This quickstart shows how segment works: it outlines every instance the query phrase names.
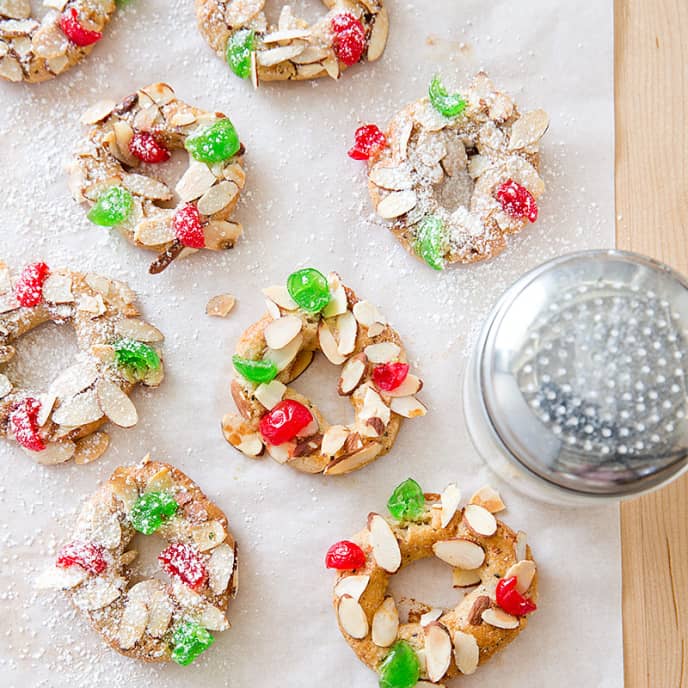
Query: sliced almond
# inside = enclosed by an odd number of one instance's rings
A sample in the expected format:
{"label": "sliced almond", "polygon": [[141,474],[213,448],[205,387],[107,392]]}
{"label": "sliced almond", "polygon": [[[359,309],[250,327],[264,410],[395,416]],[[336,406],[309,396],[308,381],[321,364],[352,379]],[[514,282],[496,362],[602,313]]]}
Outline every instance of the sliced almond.
{"label": "sliced almond", "polygon": [[331,330],[325,320],[321,320],[318,327],[318,336],[320,347],[322,351],[330,362],[336,365],[341,365],[346,359],[346,355],[344,355],[339,352],[338,345]]}
{"label": "sliced almond", "polygon": [[458,568],[454,568],[452,576],[452,584],[454,588],[462,588],[471,587],[480,583],[481,581],[481,573],[480,569],[468,570]]}
{"label": "sliced almond", "polygon": [[211,187],[197,202],[197,208],[200,213],[207,216],[212,215],[222,210],[230,204],[235,198],[239,192],[238,186],[233,182],[225,180]]}
{"label": "sliced almond", "polygon": [[457,667],[462,674],[467,675],[473,674],[476,670],[479,662],[479,647],[475,637],[471,634],[460,631],[455,631],[453,640],[455,660]]}
{"label": "sliced almond", "polygon": [[172,604],[167,594],[161,590],[156,590],[153,594],[149,604],[149,616],[146,630],[148,634],[155,638],[161,638],[165,633],[169,627],[173,611]]}
{"label": "sliced almond", "polygon": [[173,211],[162,210],[152,216],[141,221],[136,226],[134,232],[134,239],[135,241],[148,247],[157,247],[172,241],[175,239],[175,232],[173,228]]}
{"label": "sliced almond", "polygon": [[187,203],[196,200],[205,194],[214,184],[216,180],[215,176],[206,164],[195,161],[191,161],[186,171],[178,181],[175,189],[181,200]]}
{"label": "sliced almond", "polygon": [[364,301],[358,301],[353,307],[353,313],[359,324],[369,328],[374,324],[386,324],[386,321],[375,305],[368,301],[362,300]]}
{"label": "sliced almond", "polygon": [[269,348],[275,350],[281,349],[288,345],[301,331],[303,325],[301,318],[291,315],[287,315],[274,320],[268,324],[264,331],[265,340]]}
{"label": "sliced almond", "polygon": [[405,397],[414,395],[422,389],[422,380],[413,374],[407,374],[406,378],[403,381],[398,387],[390,391],[385,391],[385,394],[391,397]]}
{"label": "sliced almond", "polygon": [[170,469],[167,467],[163,467],[149,478],[146,483],[144,490],[145,493],[156,492],[167,492],[174,489],[175,485]]}
{"label": "sliced almond", "polygon": [[293,453],[296,447],[296,442],[286,442],[280,445],[272,445],[268,444],[266,445],[267,451],[271,458],[281,464],[285,464],[289,459],[293,457]]}
{"label": "sliced almond", "polygon": [[370,579],[370,575],[351,575],[340,578],[335,586],[334,593],[336,597],[340,597],[347,595],[358,601],[368,585]]}
{"label": "sliced almond", "polygon": [[480,625],[482,622],[482,616],[483,612],[492,606],[492,602],[489,596],[485,595],[480,595],[476,597],[468,614],[467,621],[470,625]]}
{"label": "sliced almond", "polygon": [[92,385],[96,380],[98,376],[98,369],[94,361],[90,360],[85,362],[76,364],[63,371],[53,382],[50,387],[50,394],[62,400],[64,400],[75,396]]}
{"label": "sliced almond", "polygon": [[40,574],[36,580],[34,587],[39,590],[67,590],[75,587],[84,581],[88,575],[86,571],[78,566],[74,566],[67,568],[60,568],[52,566]]}
{"label": "sliced almond", "polygon": [[534,577],[536,570],[535,562],[526,559],[519,561],[510,567],[505,574],[505,578],[516,577],[517,579],[516,589],[519,593],[524,594],[529,589]]}
{"label": "sliced almond", "polygon": [[263,37],[263,42],[267,44],[274,43],[278,43],[284,41],[290,41],[298,39],[304,39],[310,37],[312,34],[310,30],[304,29],[287,29],[283,30],[275,31],[268,34]]}
{"label": "sliced almond", "polygon": [[116,106],[115,100],[101,100],[96,103],[85,111],[80,118],[80,122],[83,124],[96,124],[106,119],[112,112]]}
{"label": "sliced almond", "polygon": [[386,45],[389,28],[389,21],[387,9],[383,6],[374,16],[374,23],[369,37],[367,46],[366,59],[371,62],[377,60],[382,54]]}
{"label": "sliced almond", "polygon": [[398,541],[390,526],[382,516],[372,513],[368,517],[369,542],[372,548],[372,554],[377,564],[386,571],[390,573],[394,573],[401,567],[401,553]]}
{"label": "sliced almond", "polygon": [[234,569],[235,559],[234,549],[225,543],[213,549],[209,560],[207,564],[209,585],[210,589],[217,595],[223,594],[226,590]]}
{"label": "sliced almond", "polygon": [[272,361],[280,372],[289,366],[296,357],[301,347],[303,340],[302,334],[298,334],[295,338],[290,341],[287,346],[277,350],[269,349],[265,352],[264,359]]}
{"label": "sliced almond", "polygon": [[498,608],[490,608],[483,611],[481,617],[483,621],[495,627],[507,630],[512,630],[518,628],[520,624],[518,618],[509,614]]}
{"label": "sliced almond", "polygon": [[287,388],[284,384],[275,379],[268,383],[259,384],[254,393],[255,398],[268,410],[272,409],[275,405],[281,401]]}
{"label": "sliced almond", "polygon": [[355,471],[373,461],[380,453],[382,449],[381,445],[377,442],[372,442],[359,450],[344,455],[332,461],[323,472],[327,475],[340,475]]}
{"label": "sliced almond", "polygon": [[358,389],[355,396],[358,397],[363,389],[364,391],[363,404],[358,414],[359,419],[365,421],[374,418],[379,418],[385,427],[389,422],[391,413],[389,408],[378,393],[371,386],[365,385]]}
{"label": "sliced almond", "polygon": [[277,65],[299,55],[305,48],[305,43],[296,43],[292,45],[276,47],[268,50],[258,51],[256,56],[257,64],[263,67],[269,67]]}
{"label": "sliced almond", "polygon": [[129,398],[116,384],[105,379],[100,379],[96,386],[96,390],[101,409],[112,422],[121,427],[131,427],[138,422],[138,415],[135,407]]}
{"label": "sliced almond", "polygon": [[513,124],[508,148],[511,150],[518,150],[532,145],[538,142],[546,132],[549,126],[549,116],[544,110],[539,109],[524,114]]}
{"label": "sliced almond", "polygon": [[227,221],[214,220],[209,222],[204,228],[205,248],[212,250],[225,250],[233,247],[236,242],[243,232],[243,228],[240,223]]}
{"label": "sliced almond", "polygon": [[372,620],[372,642],[379,647],[390,647],[397,639],[399,627],[399,614],[393,597],[387,596],[375,613]]}
{"label": "sliced almond", "polygon": [[390,405],[391,410],[395,413],[403,417],[410,418],[420,417],[426,415],[427,411],[426,407],[414,397],[402,397],[392,398]]}
{"label": "sliced almond", "polygon": [[336,317],[338,335],[339,335],[338,349],[339,353],[346,356],[353,352],[356,343],[358,326],[355,318],[351,312],[347,311]]}
{"label": "sliced almond", "polygon": [[214,317],[219,317],[224,318],[233,310],[235,303],[235,297],[230,294],[220,294],[212,297],[207,303],[205,311],[207,315]]}
{"label": "sliced almond", "polygon": [[339,599],[337,610],[339,621],[343,631],[353,638],[360,639],[365,638],[368,633],[368,621],[365,613],[358,601],[347,595],[345,595]]}
{"label": "sliced almond", "polygon": [[378,187],[390,190],[399,190],[410,189],[413,185],[413,181],[408,171],[403,167],[389,167],[377,165],[370,170],[368,177],[370,181]]}
{"label": "sliced almond", "polygon": [[331,318],[347,312],[348,306],[348,300],[345,289],[341,283],[337,273],[331,273],[328,277],[328,281],[331,295],[330,300],[321,313],[324,318]]}
{"label": "sliced almond", "polygon": [[[12,390],[12,384],[9,379],[6,375],[0,373],[0,399],[8,395]],[[39,426],[41,425],[39,422]]]}
{"label": "sliced almond", "polygon": [[164,183],[147,176],[134,173],[125,174],[122,180],[122,186],[132,193],[151,200],[170,200],[173,195],[169,188]]}
{"label": "sliced almond", "polygon": [[116,333],[122,337],[131,339],[146,343],[156,343],[164,340],[164,336],[156,327],[136,318],[126,318],[117,322],[115,326]]}
{"label": "sliced almond", "polygon": [[212,520],[192,527],[191,530],[192,537],[198,549],[202,552],[208,551],[216,547],[224,541],[227,535],[223,524],[217,520]]}
{"label": "sliced almond", "polygon": [[130,649],[134,647],[138,640],[142,637],[147,625],[149,613],[147,605],[141,601],[133,599],[129,599],[125,605],[121,620],[117,638],[120,648],[125,649]]}
{"label": "sliced almond", "polygon": [[392,192],[379,202],[376,209],[378,215],[384,219],[393,219],[405,214],[415,207],[418,199],[414,190],[408,190]]}
{"label": "sliced almond", "polygon": [[37,462],[43,465],[54,465],[66,462],[71,459],[74,454],[76,446],[74,442],[67,440],[62,440],[55,442],[49,442],[43,451],[35,452],[24,448],[25,453],[33,458]]}
{"label": "sliced almond", "polygon": [[470,504],[475,504],[483,507],[492,513],[498,513],[506,508],[504,503],[501,498],[500,494],[495,489],[487,485],[482,487],[473,494],[470,499]]}
{"label": "sliced almond", "polygon": [[399,356],[401,350],[399,346],[392,342],[382,342],[366,346],[364,353],[369,361],[376,364],[387,363],[396,360]]}
{"label": "sliced almond", "polygon": [[262,290],[262,293],[269,299],[285,310],[294,311],[298,309],[298,305],[292,299],[286,287],[282,286],[272,286]]}
{"label": "sliced almond", "polygon": [[116,577],[104,577],[100,576],[91,578],[84,584],[75,590],[72,596],[72,602],[81,609],[88,611],[92,611],[100,609],[110,604],[121,596],[122,592],[123,579]]}
{"label": "sliced almond", "polygon": [[351,394],[359,384],[362,378],[366,368],[366,362],[364,354],[350,358],[344,365],[338,383],[338,394],[345,396]]}
{"label": "sliced almond", "polygon": [[465,507],[463,515],[463,521],[474,534],[488,537],[494,535],[497,529],[497,522],[494,516],[488,510],[481,506],[473,504],[470,504]]}
{"label": "sliced almond", "polygon": [[101,457],[105,452],[109,445],[109,435],[105,432],[96,432],[82,438],[76,442],[75,452],[73,456],[74,460],[77,465],[82,465],[90,463]]}
{"label": "sliced almond", "polygon": [[439,541],[433,544],[432,550],[438,558],[455,567],[471,570],[479,568],[483,563],[485,559],[485,552],[481,546],[471,541],[460,538],[448,539],[450,540]]}
{"label": "sliced almond", "polygon": [[454,482],[446,487],[441,496],[441,528],[446,528],[447,526],[454,516],[461,500],[461,491]]}
{"label": "sliced almond", "polygon": [[517,561],[525,560],[527,555],[527,534],[523,531],[518,531],[515,541],[514,546],[515,557]]}
{"label": "sliced almond", "polygon": [[321,447],[322,454],[326,456],[334,456],[343,446],[350,432],[347,427],[340,425],[334,425],[329,427],[323,436]]}
{"label": "sliced almond", "polygon": [[451,639],[447,630],[444,626],[434,621],[425,628],[425,647],[426,669],[428,677],[432,682],[437,683],[444,676],[448,669],[451,661],[452,651],[452,644]]}
{"label": "sliced almond", "polygon": [[222,631],[229,628],[229,623],[224,613],[215,606],[209,604],[204,606],[197,620],[201,626],[211,631]]}
{"label": "sliced almond", "polygon": [[64,275],[55,273],[50,275],[43,284],[43,297],[47,302],[54,303],[71,303],[75,300],[71,290],[72,283],[70,275]]}
{"label": "sliced almond", "polygon": [[425,627],[432,623],[436,621],[442,616],[443,612],[442,608],[435,608],[425,613],[420,616],[419,622],[422,627]]}

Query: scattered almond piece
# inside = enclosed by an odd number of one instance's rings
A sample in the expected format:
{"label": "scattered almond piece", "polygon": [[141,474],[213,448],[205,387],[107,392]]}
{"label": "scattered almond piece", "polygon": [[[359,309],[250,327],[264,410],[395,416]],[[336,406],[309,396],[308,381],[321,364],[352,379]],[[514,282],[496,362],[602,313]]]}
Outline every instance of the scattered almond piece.
{"label": "scattered almond piece", "polygon": [[235,297],[230,294],[219,294],[211,298],[206,305],[206,314],[210,316],[224,318],[233,310],[236,302]]}

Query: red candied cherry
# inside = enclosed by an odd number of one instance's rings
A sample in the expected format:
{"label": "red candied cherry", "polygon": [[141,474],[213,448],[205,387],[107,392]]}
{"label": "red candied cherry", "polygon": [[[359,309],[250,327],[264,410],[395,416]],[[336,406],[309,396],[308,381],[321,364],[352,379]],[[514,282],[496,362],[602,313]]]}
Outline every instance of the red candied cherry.
{"label": "red candied cherry", "polygon": [[9,423],[10,429],[18,443],[24,448],[37,452],[45,450],[46,446],[39,434],[39,428],[37,418],[42,404],[36,399],[32,397],[26,397],[14,406],[9,415]]}
{"label": "red candied cherry", "polygon": [[149,163],[161,163],[170,159],[170,152],[164,145],[157,141],[154,135],[149,132],[138,132],[134,134],[129,143],[129,150],[135,157],[144,162]]}
{"label": "red candied cherry", "polygon": [[200,214],[196,206],[191,204],[186,204],[177,210],[173,219],[173,227],[176,237],[184,246],[199,249],[205,247],[205,239]]}
{"label": "red candied cherry", "polygon": [[329,548],[326,555],[325,560],[326,567],[341,570],[350,570],[359,568],[365,565],[366,560],[366,556],[362,549],[356,544],[350,541],[343,540],[336,543]]}
{"label": "red candied cherry", "polygon": [[495,198],[500,204],[503,210],[508,214],[519,219],[526,218],[532,223],[536,221],[538,216],[538,209],[536,201],[532,194],[523,186],[511,179],[509,179],[498,187],[495,194]]}
{"label": "red candied cherry", "polygon": [[70,41],[80,47],[85,47],[93,44],[97,42],[101,39],[103,34],[98,31],[89,30],[85,28],[79,23],[77,9],[72,7],[66,10],[61,16],[59,21],[59,25],[62,31]]}
{"label": "red candied cherry", "polygon": [[377,365],[373,370],[372,375],[373,381],[378,388],[385,391],[393,391],[401,385],[407,377],[409,370],[409,365],[404,363],[397,362],[395,363],[388,363]]}
{"label": "red candied cherry", "polygon": [[498,583],[496,589],[496,600],[498,605],[506,612],[514,616],[523,616],[536,610],[537,608],[536,604],[518,592],[516,588],[518,580],[514,575],[510,577],[501,579]]}
{"label": "red candied cherry", "polygon": [[56,565],[61,568],[68,568],[76,565],[82,567],[88,574],[97,575],[103,572],[107,567],[107,563],[104,556],[105,550],[102,546],[92,543],[76,541],[64,546],[58,554]]}
{"label": "red candied cherry", "polygon": [[200,554],[196,548],[184,543],[174,543],[161,552],[158,559],[163,569],[171,576],[179,580],[190,588],[195,589],[203,585],[207,579],[208,575],[206,567]]}
{"label": "red candied cherry", "polygon": [[334,16],[331,21],[331,29],[334,35],[333,42],[333,48],[337,58],[347,66],[351,66],[360,60],[366,45],[365,30],[361,22],[354,16],[350,13],[339,13]]}
{"label": "red candied cherry", "polygon": [[307,407],[293,399],[284,399],[276,405],[261,418],[259,426],[260,432],[264,439],[273,445],[280,445],[293,439],[296,435],[313,421],[313,416]]}
{"label": "red candied cherry", "polygon": [[367,160],[384,148],[387,144],[386,136],[375,124],[367,124],[358,128],[355,133],[355,141],[354,145],[348,152],[349,157],[358,160]]}
{"label": "red candied cherry", "polygon": [[28,307],[35,307],[42,301],[43,285],[48,276],[50,271],[48,266],[43,262],[37,262],[28,265],[24,268],[14,287],[14,294],[21,306]]}

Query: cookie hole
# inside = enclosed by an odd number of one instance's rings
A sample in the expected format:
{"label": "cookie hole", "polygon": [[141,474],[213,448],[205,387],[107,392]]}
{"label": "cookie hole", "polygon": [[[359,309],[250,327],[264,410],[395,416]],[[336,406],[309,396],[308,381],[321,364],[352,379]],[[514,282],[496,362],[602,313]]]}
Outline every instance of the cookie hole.
{"label": "cookie hole", "polygon": [[398,605],[402,622],[407,622],[409,611],[418,607],[417,603],[421,603],[429,607],[447,609],[455,607],[464,595],[464,589],[453,589],[452,584],[452,568],[434,557],[429,557],[404,568],[390,578],[389,593],[393,595]]}
{"label": "cookie hole", "polygon": [[351,422],[353,415],[352,407],[348,397],[339,396],[337,392],[337,383],[342,366],[336,366],[330,363],[323,354],[318,352],[314,356],[313,361],[305,371],[289,386],[305,396],[318,408],[330,424],[345,424]]}
{"label": "cookie hole", "polygon": [[75,332],[72,327],[65,327],[49,322],[34,329],[22,336],[14,345],[16,349],[15,356],[9,361],[4,372],[13,382],[15,386],[36,392],[46,391],[61,372],[74,363],[79,349]]}
{"label": "cookie hole", "polygon": [[173,196],[169,201],[156,201],[155,203],[158,207],[174,209],[179,205],[180,200],[175,190],[176,185],[190,164],[190,157],[185,149],[170,148],[170,159],[162,164],[151,164],[143,163],[136,169],[130,170],[135,173],[144,175],[165,183],[172,192]]}
{"label": "cookie hole", "polygon": [[166,542],[157,535],[148,536],[137,533],[128,546],[128,550],[137,550],[138,556],[130,566],[132,584],[133,584],[145,579],[156,578],[164,582],[169,582],[169,579],[161,569],[157,558],[166,546]]}

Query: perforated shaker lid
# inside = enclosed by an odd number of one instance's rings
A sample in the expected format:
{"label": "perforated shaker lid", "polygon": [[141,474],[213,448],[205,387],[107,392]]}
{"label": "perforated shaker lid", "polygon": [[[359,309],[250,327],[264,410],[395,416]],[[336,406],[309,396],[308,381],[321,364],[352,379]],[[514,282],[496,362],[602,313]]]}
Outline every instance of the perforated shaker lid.
{"label": "perforated shaker lid", "polygon": [[500,299],[482,331],[478,362],[481,395],[488,421],[509,456],[529,471],[567,490],[599,496],[624,496],[648,490],[673,477],[686,467],[688,454],[687,385],[688,361],[688,282],[670,268],[645,257],[621,251],[585,251],[564,256],[544,264],[519,279]]}

